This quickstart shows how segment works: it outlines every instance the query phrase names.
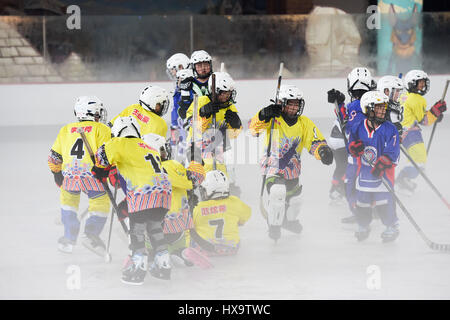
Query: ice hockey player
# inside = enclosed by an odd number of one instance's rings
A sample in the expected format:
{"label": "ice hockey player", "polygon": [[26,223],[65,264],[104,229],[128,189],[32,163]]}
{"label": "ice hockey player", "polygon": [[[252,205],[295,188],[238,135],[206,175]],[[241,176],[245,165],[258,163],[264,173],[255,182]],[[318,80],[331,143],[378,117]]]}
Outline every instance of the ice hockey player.
{"label": "ice hockey player", "polygon": [[186,113],[193,100],[193,95],[196,94],[200,97],[208,94],[208,80],[213,72],[212,63],[212,57],[204,50],[193,51],[190,60],[190,64],[193,71],[193,77],[185,77],[180,83],[181,98],[178,103],[179,105],[178,114],[182,119],[186,119]]}
{"label": "ice hockey player", "polygon": [[[427,104],[426,100],[423,96],[430,90],[430,81],[428,76],[423,70],[411,70],[404,76],[404,84],[407,90],[407,94],[402,96],[402,102],[404,109],[404,118],[402,122],[403,128],[402,144],[406,149],[408,153],[411,157],[420,167],[424,168],[427,160],[427,155],[421,131],[420,125],[429,126],[442,120],[443,114],[447,109],[445,101],[438,101],[428,110],[426,110]],[[412,195],[417,185],[413,180],[420,174],[413,166],[410,165],[403,168],[400,172],[397,178],[398,187],[406,194]]]}
{"label": "ice hockey player", "polygon": [[404,87],[403,82],[400,78],[393,76],[384,76],[378,80],[377,85],[377,90],[384,93],[385,95],[389,97],[389,100],[386,112],[386,120],[394,124],[398,131],[401,138],[402,132],[402,127],[401,123],[403,119],[403,106],[400,105],[400,98],[404,92]]}
{"label": "ice hockey player", "polygon": [[266,131],[266,138],[265,143],[267,151],[271,125],[271,121],[274,121],[274,128],[272,138],[272,149],[268,159],[265,155],[261,160],[263,174],[267,176],[264,184],[268,194],[268,200],[265,207],[269,229],[269,237],[275,240],[279,239],[281,235],[281,227],[295,233],[301,233],[302,226],[297,218],[300,210],[302,185],[298,182],[301,171],[301,153],[304,147],[312,155],[326,165],[331,165],[333,161],[333,154],[321,132],[309,118],[302,115],[305,103],[302,92],[294,85],[281,85],[279,93],[279,104],[272,104],[260,110],[251,120],[249,127],[253,135]]}
{"label": "ice hockey player", "polygon": [[192,212],[198,201],[192,193],[193,188],[198,187],[203,181],[205,177],[205,170],[201,164],[192,160],[187,169],[182,164],[175,160],[171,160],[170,143],[165,143],[165,139],[155,134],[147,136],[145,142],[151,147],[156,150],[160,150],[160,154],[163,167],[167,173],[172,186],[172,197],[171,206],[163,221],[163,231],[169,245],[168,249],[173,261],[179,261],[188,266],[196,265],[196,259],[189,259],[193,255],[201,254],[201,252],[191,252],[189,245],[189,230],[194,228],[192,216]]}
{"label": "ice hockey player", "polygon": [[[215,72],[215,82],[216,102],[212,101],[212,93],[198,98],[198,114],[201,118],[200,131],[202,134],[201,151],[201,155],[205,165],[205,170],[209,171],[213,169],[213,150],[215,155],[218,165],[216,166],[225,173],[229,179],[226,165],[224,165],[225,161],[224,153],[228,147],[229,139],[235,139],[240,133],[243,127],[234,101],[236,94],[235,83],[231,76],[225,72]],[[192,123],[193,117],[194,107],[193,104],[188,108],[186,120]],[[188,140],[191,140],[193,130],[191,126],[189,130]],[[209,88],[209,92],[212,92],[212,78],[208,82]],[[234,180],[230,181],[234,190],[238,190]],[[216,128],[213,128],[213,124],[212,120],[214,114],[216,121]]]}
{"label": "ice hockey player", "polygon": [[153,85],[149,85],[143,89],[140,95],[138,104],[133,104],[127,107],[108,123],[111,128],[118,117],[123,117],[132,116],[136,119],[140,126],[140,134],[143,139],[148,133],[155,133],[165,138],[167,135],[167,123],[162,117],[168,110],[170,102],[166,90],[160,87]]}
{"label": "ice hockey player", "polygon": [[[172,187],[167,175],[162,167],[159,152],[148,146],[140,137],[140,131],[139,124],[133,116],[117,117],[111,130],[113,138],[100,147],[96,153],[96,164],[92,169],[93,173],[100,181],[106,177],[111,166],[115,165],[126,185],[126,195],[130,227],[130,247],[132,254],[128,264],[124,267],[122,275],[122,282],[136,285],[143,284],[147,268],[152,276],[163,279],[170,279],[171,271],[170,257],[167,248],[167,242],[164,237],[162,226],[162,222],[171,205],[171,197]],[[146,234],[155,252],[154,263],[148,268],[148,257],[145,242]]]}
{"label": "ice hockey player", "polygon": [[190,59],[184,53],[176,53],[169,58],[166,64],[167,68],[166,71],[170,79],[174,81],[175,84],[173,96],[173,107],[171,112],[170,135],[170,142],[173,148],[175,145],[177,150],[177,155],[181,159],[184,154],[186,142],[186,133],[183,127],[184,121],[178,115],[179,102],[181,98],[180,82],[188,77],[193,77],[193,73],[190,67]]}
{"label": "ice hockey player", "polygon": [[110,201],[102,185],[91,174],[92,161],[84,146],[83,141],[76,129],[82,127],[92,148],[97,148],[111,138],[110,128],[103,123],[99,122],[105,114],[105,109],[102,102],[96,96],[81,96],[75,101],[74,112],[78,122],[68,124],[60,130],[48,157],[48,164],[57,185],[60,189],[61,219],[64,226],[64,236],[58,240],[58,250],[67,253],[72,253],[74,244],[76,244],[80,228],[80,222],[77,216],[81,191],[89,197],[88,218],[85,224],[82,244],[89,249],[100,255],[105,255],[105,245],[99,236],[105,224],[110,208]]}
{"label": "ice hockey player", "polygon": [[229,195],[229,184],[227,176],[221,170],[213,170],[206,173],[206,177],[200,187],[201,195],[201,200],[195,208],[193,212],[193,218],[195,230],[191,232],[191,246],[196,249],[207,254],[209,256],[216,256],[233,255],[237,253],[240,245],[239,227],[245,224],[249,219],[251,215],[251,208],[235,196]]}
{"label": "ice hockey player", "polygon": [[[348,135],[352,126],[358,123],[364,118],[360,104],[360,100],[363,94],[376,88],[376,84],[372,77],[370,70],[363,67],[356,67],[347,75],[347,91],[352,101],[343,108],[340,109],[342,119],[344,119],[344,130],[347,136]],[[355,218],[353,211],[355,207],[356,195],[355,183],[357,167],[356,159],[349,154],[349,153],[345,175],[346,198],[352,215],[341,220],[344,223],[355,223]]]}
{"label": "ice hockey player", "polygon": [[372,217],[372,209],[376,210],[386,228],[381,235],[383,242],[389,242],[395,240],[399,234],[398,219],[396,215],[396,205],[392,195],[382,183],[382,178],[394,189],[395,167],[398,162],[400,150],[400,144],[398,131],[392,123],[386,120],[386,114],[389,98],[383,93],[379,91],[370,91],[361,96],[361,106],[366,118],[350,128],[349,143],[349,151],[358,163],[358,168],[355,186],[356,190],[356,206],[354,212],[358,226],[355,236],[358,241],[363,241],[369,236]]}

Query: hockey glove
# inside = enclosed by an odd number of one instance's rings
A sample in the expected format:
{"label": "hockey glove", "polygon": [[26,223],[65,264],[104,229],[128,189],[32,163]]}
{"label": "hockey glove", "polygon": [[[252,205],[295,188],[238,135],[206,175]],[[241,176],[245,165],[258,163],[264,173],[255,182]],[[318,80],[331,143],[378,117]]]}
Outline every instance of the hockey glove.
{"label": "hockey glove", "polygon": [[217,113],[219,110],[219,104],[211,102],[207,103],[207,104],[200,108],[199,113],[200,116],[203,117],[209,118],[211,115]]}
{"label": "hockey glove", "polygon": [[109,172],[108,176],[110,184],[115,187],[120,187],[119,177],[118,173],[117,168],[116,166],[112,166]]}
{"label": "hockey glove", "polygon": [[177,111],[178,115],[183,119],[187,118],[186,117],[186,113],[191,103],[191,101],[190,100],[186,100],[180,99],[178,102],[179,107]]}
{"label": "hockey glove", "polygon": [[239,129],[241,126],[241,121],[237,113],[232,111],[228,109],[225,114],[225,119],[228,124],[234,129]]}
{"label": "hockey glove", "polygon": [[437,118],[438,118],[440,122],[442,119],[441,114],[447,110],[446,103],[445,101],[438,101],[431,107],[430,112]]}
{"label": "hockey glove", "polygon": [[192,181],[194,188],[199,186],[203,181],[206,175],[204,167],[198,162],[194,161],[191,161],[187,169],[187,178]]}
{"label": "hockey glove", "polygon": [[57,172],[52,172],[54,176],[54,180],[56,184],[58,187],[59,188],[61,187],[64,179],[64,177],[61,171]]}
{"label": "hockey glove", "polygon": [[195,194],[194,194],[193,190],[189,190],[187,191],[188,197],[188,204],[191,212],[192,212],[194,208],[195,208],[199,201],[198,198],[199,197]]}
{"label": "hockey glove", "polygon": [[339,90],[335,90],[334,88],[327,92],[328,96],[328,101],[329,103],[333,103],[337,102],[338,105],[342,104],[345,101],[345,97],[343,93],[342,94]]}
{"label": "hockey glove", "polygon": [[331,149],[328,145],[324,145],[319,148],[318,153],[323,164],[327,165],[331,165],[333,161],[333,154]]}
{"label": "hockey glove", "polygon": [[387,156],[383,155],[377,159],[371,171],[372,174],[377,177],[381,177],[384,173],[386,169],[392,168],[393,164],[392,162]]}
{"label": "hockey glove", "polygon": [[107,183],[107,179],[109,174],[109,168],[111,167],[102,168],[95,166],[94,165],[91,171],[91,172],[95,178],[102,182],[103,183]]}
{"label": "hockey glove", "polygon": [[352,156],[356,158],[360,156],[364,153],[364,147],[365,149],[364,143],[360,140],[356,140],[349,143],[349,151]]}
{"label": "hockey glove", "polygon": [[182,90],[188,91],[192,90],[192,83],[194,79],[192,77],[188,77],[180,81],[179,89],[180,88]]}
{"label": "hockey glove", "polygon": [[118,217],[119,221],[123,221],[124,219],[128,218],[129,214],[128,213],[128,208],[126,199],[123,199],[118,205],[118,211],[120,212],[117,212]]}
{"label": "hockey glove", "polygon": [[282,108],[280,104],[272,104],[264,108],[259,112],[258,117],[260,121],[270,122],[271,118],[279,117],[281,114],[281,112]]}

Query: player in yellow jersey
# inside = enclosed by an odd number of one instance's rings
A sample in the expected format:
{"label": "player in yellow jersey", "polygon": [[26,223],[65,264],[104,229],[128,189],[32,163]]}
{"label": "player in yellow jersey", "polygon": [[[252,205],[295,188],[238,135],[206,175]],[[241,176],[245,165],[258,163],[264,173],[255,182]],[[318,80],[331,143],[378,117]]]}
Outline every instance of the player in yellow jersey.
{"label": "player in yellow jersey", "polygon": [[[235,82],[227,72],[215,72],[216,96],[216,101],[213,103],[211,93],[198,98],[198,109],[199,121],[198,125],[202,134],[201,139],[201,153],[205,166],[205,171],[213,170],[213,151],[215,153],[217,168],[225,172],[230,180],[230,186],[234,194],[239,194],[240,191],[236,184],[234,177],[234,167],[230,164],[225,164],[224,152],[230,147],[229,139],[236,139],[242,130],[242,125],[234,100],[236,95]],[[186,120],[190,123],[192,123],[194,108],[192,103],[187,112]],[[208,80],[209,92],[212,92],[212,77]],[[192,127],[190,127],[187,140],[191,142],[192,132]],[[213,115],[215,115],[216,121],[216,128],[213,127]],[[216,142],[212,143],[213,139]]]}
{"label": "player in yellow jersey", "polygon": [[237,253],[240,245],[239,227],[245,224],[249,219],[251,215],[251,208],[235,196],[230,196],[228,179],[222,171],[216,170],[206,172],[206,177],[200,187],[202,199],[194,209],[193,213],[193,217],[195,228],[191,233],[191,246],[201,250],[211,256],[218,255],[232,255]]}
{"label": "player in yellow jersey", "polygon": [[[430,90],[430,81],[427,74],[421,70],[411,70],[405,75],[404,84],[408,92],[400,98],[404,108],[404,118],[401,124],[403,125],[402,145],[406,148],[408,153],[412,158],[420,167],[424,168],[427,160],[427,155],[421,131],[420,125],[429,126],[436,122],[442,120],[443,114],[447,109],[445,101],[438,101],[428,110],[426,110],[427,106],[426,100],[423,96]],[[419,174],[415,167],[411,166],[406,166],[400,172],[397,178],[397,183],[401,190],[410,195],[413,193],[417,184],[413,181]]]}
{"label": "player in yellow jersey", "polygon": [[168,110],[170,102],[166,90],[157,86],[151,85],[144,88],[140,95],[139,102],[138,104],[132,104],[126,108],[110,121],[109,125],[112,127],[116,119],[119,117],[133,116],[139,124],[141,138],[144,139],[147,134],[152,133],[157,134],[165,138],[166,138],[168,129],[166,121],[162,117]]}
{"label": "player in yellow jersey", "polygon": [[129,215],[130,231],[130,248],[132,252],[131,258],[123,270],[122,281],[128,284],[142,284],[148,268],[148,257],[145,245],[145,236],[147,235],[155,251],[155,258],[148,271],[154,276],[163,279],[170,279],[171,268],[170,259],[167,249],[167,241],[165,240],[161,224],[171,204],[171,198],[172,188],[166,172],[162,167],[159,152],[146,144],[140,137],[139,124],[133,116],[117,118],[111,130],[114,137],[99,148],[96,153],[96,164],[92,170],[98,179],[105,179],[111,166],[116,166],[120,174],[122,187],[125,191]]}
{"label": "player in yellow jersey", "polygon": [[104,255],[105,245],[99,236],[105,224],[110,207],[110,202],[103,187],[91,174],[92,161],[76,128],[82,127],[91,146],[97,148],[111,138],[111,132],[109,127],[100,122],[107,112],[102,103],[96,96],[81,96],[75,101],[74,112],[78,122],[68,124],[60,130],[48,157],[48,164],[51,171],[54,175],[55,181],[61,191],[60,199],[61,205],[61,219],[64,226],[64,236],[58,240],[58,250],[67,253],[72,253],[73,247],[76,243],[80,228],[80,222],[77,216],[81,191],[89,196],[88,220],[86,220],[82,244],[100,255]]}
{"label": "player in yellow jersey", "polygon": [[192,263],[183,253],[188,243],[189,237],[189,230],[194,227],[192,219],[192,211],[197,202],[196,197],[193,193],[193,189],[199,186],[205,178],[205,170],[201,164],[192,160],[187,169],[182,164],[175,160],[170,160],[171,154],[170,144],[165,142],[165,139],[155,134],[147,136],[145,142],[154,149],[159,150],[162,162],[162,166],[166,171],[172,186],[172,197],[171,206],[163,221],[163,229],[165,237],[169,244],[169,252],[172,258],[178,261],[182,260],[185,265],[191,266]]}
{"label": "player in yellow jersey", "polygon": [[[251,120],[249,127],[253,135],[257,135],[265,131],[266,135],[265,143],[266,147],[265,154],[261,161],[263,174],[267,176],[264,187],[268,193],[268,197],[263,197],[264,207],[263,215],[267,217],[269,228],[269,237],[275,240],[279,239],[281,235],[281,227],[299,234],[303,228],[297,218],[300,211],[302,185],[299,181],[301,170],[301,153],[304,148],[312,155],[326,165],[330,165],[333,161],[333,154],[321,132],[311,120],[302,114],[305,103],[301,92],[295,85],[281,85],[279,93],[280,104],[272,104],[260,110]],[[274,121],[274,129],[272,133],[271,150],[270,155],[267,159],[267,149],[272,121]]]}

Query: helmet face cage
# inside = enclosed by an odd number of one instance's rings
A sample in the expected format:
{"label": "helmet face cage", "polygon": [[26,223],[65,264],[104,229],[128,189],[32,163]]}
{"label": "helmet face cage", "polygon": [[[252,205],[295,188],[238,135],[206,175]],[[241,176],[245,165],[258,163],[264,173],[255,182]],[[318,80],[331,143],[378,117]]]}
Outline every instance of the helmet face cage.
{"label": "helmet face cage", "polygon": [[284,98],[282,101],[282,109],[286,107],[288,103],[289,100],[298,100],[299,102],[298,110],[295,115],[296,117],[300,116],[303,112],[304,110],[305,102],[303,98],[297,99],[290,99]]}
{"label": "helmet face cage", "polygon": [[99,121],[102,123],[106,124],[107,122],[107,112],[106,108],[102,107],[100,108]]}
{"label": "helmet face cage", "polygon": [[177,53],[173,55],[167,60],[166,67],[166,72],[170,80],[176,80],[176,72],[179,70],[185,69],[189,68],[190,64],[190,59],[185,54],[179,53]]}
{"label": "helmet face cage", "polygon": [[[387,103],[385,102],[381,102],[383,103],[371,103],[367,106],[366,107],[366,113],[365,113],[368,119],[377,123],[378,124],[380,124],[388,119],[387,117],[389,112],[387,110]],[[376,117],[375,110],[375,106],[380,104],[384,104],[384,107],[386,111],[384,116],[385,117],[381,118]]]}
{"label": "helmet face cage", "polygon": [[[429,90],[430,86],[430,82],[429,78],[423,78],[414,80],[413,81],[408,83],[408,88],[410,92],[412,92],[417,93],[421,95],[425,95]],[[420,90],[418,88],[418,81],[421,80],[425,80],[425,85],[424,89]]]}
{"label": "helmet face cage", "polygon": [[[210,55],[207,52],[203,50],[198,50],[200,51],[194,51],[191,56],[190,61],[194,76],[197,78],[204,79],[208,78],[213,72],[212,59]],[[201,76],[197,73],[195,65],[202,62],[208,62],[210,67],[210,69],[209,73]]]}

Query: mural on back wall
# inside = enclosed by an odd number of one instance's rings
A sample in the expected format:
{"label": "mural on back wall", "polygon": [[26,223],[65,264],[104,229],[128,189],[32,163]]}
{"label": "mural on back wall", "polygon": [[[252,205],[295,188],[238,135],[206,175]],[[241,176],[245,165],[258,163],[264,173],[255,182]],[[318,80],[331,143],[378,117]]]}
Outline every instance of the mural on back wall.
{"label": "mural on back wall", "polygon": [[412,69],[422,69],[422,36],[421,13],[423,5],[423,0],[379,0],[379,8],[381,15],[381,29],[378,30],[378,75],[394,74],[405,73]]}

